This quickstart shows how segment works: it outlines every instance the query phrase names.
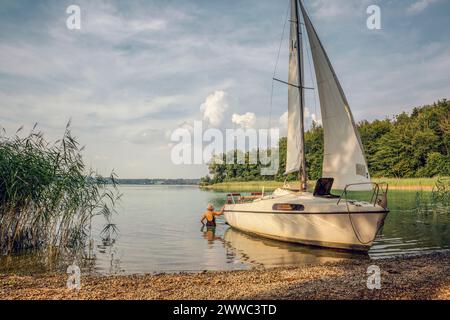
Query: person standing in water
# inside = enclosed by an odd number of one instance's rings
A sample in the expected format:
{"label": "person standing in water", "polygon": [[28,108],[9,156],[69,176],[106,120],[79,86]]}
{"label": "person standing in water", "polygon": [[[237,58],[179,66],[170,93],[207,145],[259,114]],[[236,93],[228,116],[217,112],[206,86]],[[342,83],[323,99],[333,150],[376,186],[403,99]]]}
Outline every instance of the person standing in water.
{"label": "person standing in water", "polygon": [[[221,212],[214,212],[214,207],[212,204],[208,204],[207,210],[203,215],[200,221],[202,224],[208,228],[211,228],[216,227],[216,223],[215,218],[217,216],[223,215],[225,207],[221,207],[223,208],[219,211]],[[206,223],[205,225],[205,221],[206,219]]]}

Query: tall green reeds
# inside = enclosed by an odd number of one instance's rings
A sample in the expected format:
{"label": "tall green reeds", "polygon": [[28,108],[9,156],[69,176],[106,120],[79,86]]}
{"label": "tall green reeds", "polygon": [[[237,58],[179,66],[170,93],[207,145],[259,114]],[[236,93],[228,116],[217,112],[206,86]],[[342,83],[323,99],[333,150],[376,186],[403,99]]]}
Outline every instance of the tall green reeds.
{"label": "tall green reeds", "polygon": [[51,143],[44,138],[43,133],[37,130],[35,126],[29,134],[20,138],[19,129],[13,137],[7,137],[5,130],[0,133],[0,252],[9,253],[27,249],[35,249],[52,247],[67,248],[74,248],[83,246],[89,235],[91,221],[94,215],[102,215],[106,220],[105,232],[115,230],[115,225],[111,223],[111,218],[114,211],[114,205],[119,196],[114,173],[108,178],[104,178],[87,169],[83,161],[79,144],[71,134],[69,123],[61,140]]}

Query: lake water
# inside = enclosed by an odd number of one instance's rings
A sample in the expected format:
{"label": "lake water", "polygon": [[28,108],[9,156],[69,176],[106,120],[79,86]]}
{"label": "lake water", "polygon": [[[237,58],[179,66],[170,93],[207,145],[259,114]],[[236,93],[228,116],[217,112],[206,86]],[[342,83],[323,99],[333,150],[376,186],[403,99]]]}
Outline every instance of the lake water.
{"label": "lake water", "polygon": [[376,259],[401,254],[411,254],[423,252],[450,249],[450,212],[448,206],[433,206],[430,200],[431,192],[403,191],[388,191],[390,212],[380,235],[367,255],[311,247],[269,240],[245,234],[230,228],[220,216],[215,233],[202,229],[199,220],[207,204],[212,202],[218,210],[224,203],[226,192],[206,191],[194,186],[121,186],[122,200],[117,208],[118,214],[113,218],[120,232],[114,242],[105,242],[99,237],[103,221],[95,220],[93,224],[94,240],[90,254],[91,267],[89,271],[105,274],[120,274],[189,271],[245,269],[256,266],[268,267],[318,263],[348,259]]}

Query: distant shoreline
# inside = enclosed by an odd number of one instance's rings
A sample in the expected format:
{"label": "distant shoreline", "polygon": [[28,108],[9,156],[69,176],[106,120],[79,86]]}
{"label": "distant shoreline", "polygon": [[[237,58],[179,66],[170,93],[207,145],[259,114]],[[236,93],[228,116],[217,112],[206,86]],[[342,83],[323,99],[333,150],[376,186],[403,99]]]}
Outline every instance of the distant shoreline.
{"label": "distant shoreline", "polygon": [[[156,185],[160,185],[199,186],[199,188],[207,190],[240,191],[260,191],[263,187],[265,191],[272,191],[283,186],[283,182],[277,181],[242,181],[226,182],[208,185],[200,185],[200,179],[117,179],[118,185],[135,185],[139,186]],[[372,181],[377,183],[384,182],[388,183],[390,190],[421,191],[432,191],[436,184],[439,178],[433,178],[373,178]],[[299,188],[299,183],[295,181],[288,184],[293,188]],[[309,181],[308,188],[313,189],[316,181]],[[440,177],[443,179],[450,179],[449,177]]]}
{"label": "distant shoreline", "polygon": [[[402,178],[398,179],[394,178],[373,178],[372,181],[377,183],[386,182],[389,186],[389,190],[399,190],[422,191],[432,191],[438,180],[438,177],[434,178]],[[227,182],[208,185],[201,185],[200,188],[205,189],[231,191],[251,191],[262,190],[263,186],[265,191],[270,191],[283,186],[283,182],[275,181],[250,181],[248,182]],[[288,182],[292,188],[299,188],[299,183],[297,182]],[[309,181],[308,187],[312,189],[315,185],[315,181]]]}
{"label": "distant shoreline", "polygon": [[162,178],[148,179],[134,179],[120,178],[115,181],[120,185],[190,185],[192,186],[199,185],[200,179],[185,179],[181,178],[177,179],[166,179]]}
{"label": "distant shoreline", "polygon": [[[330,263],[292,267],[284,267],[269,269],[255,269],[240,271],[224,271],[195,273],[126,275],[108,276],[81,275],[81,289],[71,291],[66,288],[67,273],[49,273],[28,275],[0,274],[0,296],[4,299],[25,299],[29,300],[50,299],[135,299],[156,300],[167,299],[171,300],[200,299],[248,299],[252,300],[269,299],[342,299],[359,300],[386,299],[393,300],[440,299],[450,300],[450,251],[416,256],[402,256],[394,258],[374,260],[355,259]],[[371,290],[367,288],[368,267],[375,264],[381,269],[381,290]]]}

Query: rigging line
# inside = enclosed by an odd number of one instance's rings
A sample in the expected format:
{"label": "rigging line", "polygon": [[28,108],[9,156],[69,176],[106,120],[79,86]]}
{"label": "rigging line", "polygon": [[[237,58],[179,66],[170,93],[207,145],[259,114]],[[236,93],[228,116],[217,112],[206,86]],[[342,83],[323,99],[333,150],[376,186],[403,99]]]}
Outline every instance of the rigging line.
{"label": "rigging line", "polygon": [[[287,9],[285,15],[283,28],[281,36],[277,55],[276,62],[274,68],[273,75],[273,79],[275,77],[279,61],[282,44],[284,37],[289,12],[290,4],[288,3]],[[270,130],[271,126],[271,122],[273,103],[274,82],[272,78],[271,91],[270,99],[269,118],[269,125],[268,127]]]}
{"label": "rigging line", "polygon": [[[289,20],[289,22],[297,23],[297,21],[295,20]],[[305,24],[300,21],[300,25],[304,25]]]}
{"label": "rigging line", "polygon": [[282,80],[275,78],[273,78],[273,80],[287,85],[295,87],[301,89],[299,88],[311,90],[315,90],[315,88],[311,87],[299,86]]}

